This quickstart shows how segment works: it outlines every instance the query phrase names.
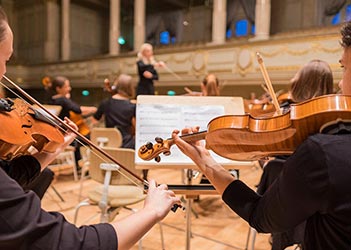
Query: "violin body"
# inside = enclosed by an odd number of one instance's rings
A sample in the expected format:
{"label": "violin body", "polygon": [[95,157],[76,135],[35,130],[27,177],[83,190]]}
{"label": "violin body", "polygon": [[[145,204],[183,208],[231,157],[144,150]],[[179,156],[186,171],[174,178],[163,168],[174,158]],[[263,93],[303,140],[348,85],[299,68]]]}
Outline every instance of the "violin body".
{"label": "violin body", "polygon": [[[220,156],[233,160],[247,161],[258,160],[270,156],[285,155],[293,153],[297,147],[309,136],[318,133],[324,128],[326,124],[335,123],[342,121],[351,121],[351,96],[343,95],[325,95],[297,104],[292,104],[289,110],[281,115],[268,117],[255,117],[250,114],[240,115],[227,115],[218,117],[213,119],[208,123],[207,132],[203,132],[181,136],[186,141],[190,141],[195,140],[191,137],[197,137],[196,139],[205,139],[207,148],[213,151]],[[145,160],[149,160],[155,158],[161,153],[170,154],[169,147],[174,144],[172,139],[161,141],[159,139],[155,145],[149,143],[139,149],[139,157]],[[201,138],[198,138],[200,133]]]}
{"label": "violin body", "polygon": [[32,146],[36,148],[39,152],[43,151],[50,152],[55,152],[58,146],[62,144],[64,140],[63,134],[53,125],[35,118],[35,112],[30,106],[20,99],[16,99],[12,108],[13,110],[0,112],[1,121],[0,142],[0,159],[10,160],[20,155],[28,154],[28,149]]}
{"label": "violin body", "polygon": [[207,147],[222,156],[234,160],[257,160],[269,156],[284,155],[293,153],[298,145],[299,145],[309,136],[320,132],[320,129],[327,123],[340,120],[351,120],[351,96],[341,95],[325,95],[297,104],[292,104],[289,111],[279,116],[267,118],[255,118],[250,115],[238,116],[223,116],[215,118],[208,123],[208,132],[205,139]]}

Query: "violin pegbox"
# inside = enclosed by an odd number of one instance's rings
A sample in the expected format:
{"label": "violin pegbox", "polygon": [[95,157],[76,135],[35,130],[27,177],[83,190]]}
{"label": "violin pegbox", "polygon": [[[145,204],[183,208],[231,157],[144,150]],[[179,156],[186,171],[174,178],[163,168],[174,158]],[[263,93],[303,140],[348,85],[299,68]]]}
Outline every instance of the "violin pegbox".
{"label": "violin pegbox", "polygon": [[160,137],[156,137],[155,139],[156,143],[154,145],[150,142],[148,142],[144,145],[140,147],[138,151],[138,155],[141,159],[146,160],[148,160],[155,159],[156,162],[160,162],[161,158],[159,154],[163,153],[165,155],[170,155],[170,148],[171,144],[170,144],[169,140],[164,140]]}

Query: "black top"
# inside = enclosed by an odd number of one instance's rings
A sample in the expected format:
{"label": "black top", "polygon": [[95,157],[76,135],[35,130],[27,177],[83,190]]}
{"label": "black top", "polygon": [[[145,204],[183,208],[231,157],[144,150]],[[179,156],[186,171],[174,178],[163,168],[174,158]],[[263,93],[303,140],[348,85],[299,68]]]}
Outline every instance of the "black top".
{"label": "black top", "polygon": [[[154,93],[154,87],[153,80],[157,80],[159,79],[158,74],[157,72],[152,64],[143,64],[145,63],[141,60],[140,60],[138,61],[137,62],[137,66],[138,70],[139,80],[137,88],[137,95],[153,95]],[[153,75],[152,78],[145,78],[143,74],[145,71],[149,71]]]}
{"label": "black top", "polygon": [[81,110],[80,105],[74,102],[70,99],[64,97],[61,97],[57,98],[51,98],[50,104],[54,105],[58,105],[62,107],[62,109],[59,115],[58,116],[59,118],[64,119],[64,117],[66,117],[70,118],[69,112],[71,111],[77,114],[81,114],[82,113]]}
{"label": "black top", "polygon": [[130,100],[125,100],[115,99],[111,97],[102,101],[98,108],[97,112],[93,115],[96,120],[101,120],[102,115],[105,115],[105,127],[110,128],[116,127],[120,130],[123,137],[123,143],[122,147],[134,148],[134,143],[131,143],[130,140],[134,140],[134,136],[131,136],[132,128],[132,119],[136,114],[136,104],[130,102]]}
{"label": "black top", "polygon": [[100,224],[88,226],[83,226],[79,228],[66,221],[62,214],[55,212],[47,212],[41,209],[40,199],[33,191],[24,192],[22,188],[1,169],[0,170],[0,249],[13,250],[32,249],[51,250],[86,249],[117,250],[117,238],[114,228],[109,224]]}
{"label": "black top", "polygon": [[304,243],[304,250],[351,249],[351,187],[350,183],[351,169],[351,134],[337,135],[316,134],[308,138],[285,163],[282,172],[277,179],[265,193],[261,196],[248,187],[242,182],[238,180],[234,181],[228,186],[223,194],[223,200],[238,214],[259,232],[281,232],[293,227],[306,220]]}

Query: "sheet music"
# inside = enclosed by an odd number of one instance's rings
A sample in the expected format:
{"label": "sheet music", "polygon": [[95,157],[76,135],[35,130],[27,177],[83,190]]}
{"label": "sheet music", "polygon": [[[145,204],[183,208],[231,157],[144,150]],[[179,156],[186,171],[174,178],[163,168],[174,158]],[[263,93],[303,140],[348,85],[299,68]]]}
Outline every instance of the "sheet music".
{"label": "sheet music", "polygon": [[[238,99],[230,97],[219,97],[217,99],[202,97],[187,97],[179,98],[164,96],[149,96],[144,100],[138,100],[144,96],[138,96],[136,122],[136,163],[149,164],[155,164],[155,161],[145,161],[139,158],[137,154],[137,150],[148,141],[156,144],[155,137],[160,137],[164,139],[170,138],[171,132],[175,129],[181,129],[185,127],[200,126],[200,131],[207,130],[208,123],[214,118],[228,113],[228,110],[223,103],[230,103],[236,114],[243,114],[243,108],[242,99]],[[188,163],[192,162],[189,158],[182,153],[176,146],[171,146],[171,156],[160,155],[161,159],[161,163]],[[211,152],[219,162],[228,162],[230,161]]]}

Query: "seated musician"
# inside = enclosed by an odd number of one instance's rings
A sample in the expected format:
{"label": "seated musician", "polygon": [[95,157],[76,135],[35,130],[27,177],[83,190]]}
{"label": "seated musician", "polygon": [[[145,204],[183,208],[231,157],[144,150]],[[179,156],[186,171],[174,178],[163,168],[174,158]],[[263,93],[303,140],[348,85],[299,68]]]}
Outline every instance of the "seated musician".
{"label": "seated musician", "polygon": [[[103,250],[108,249],[114,250],[119,249],[129,249],[156,223],[164,218],[171,209],[174,204],[180,204],[179,198],[175,197],[174,192],[167,190],[167,185],[156,186],[155,181],[151,180],[149,184],[148,194],[143,209],[125,218],[118,222],[114,222],[110,224],[102,223],[78,228],[72,224],[66,221],[62,214],[55,212],[49,213],[41,209],[41,204],[39,198],[31,191],[25,192],[21,186],[14,180],[2,169],[0,169],[0,209],[1,219],[0,242],[0,249],[12,250],[19,249],[99,249]],[[6,63],[11,57],[13,50],[13,34],[11,28],[9,27],[6,15],[0,6],[0,76],[3,76],[6,71]],[[51,160],[49,156],[44,154],[40,154],[28,161],[21,162],[21,170],[26,171],[25,166],[31,167],[33,163],[37,167],[40,162],[44,167]],[[65,142],[58,150],[64,148],[71,140],[73,137],[72,132],[65,135]],[[16,174],[20,179],[26,172],[17,171]],[[31,173],[29,176],[29,183],[32,179]],[[26,178],[24,183],[28,183],[28,178]]]}
{"label": "seated musician", "polygon": [[[330,66],[325,61],[317,60],[312,60],[302,67],[291,80],[291,86],[290,95],[292,100],[284,102],[283,109],[288,109],[291,102],[296,103],[311,99],[311,98],[319,96],[333,93],[333,75]],[[272,232],[272,250],[280,250],[284,249],[288,246],[295,244],[299,244],[302,242],[304,234],[304,222],[296,227],[285,232]],[[277,156],[276,158],[266,163],[265,163],[262,176],[258,186],[257,192],[262,195],[264,194],[280,173],[288,156]]]}
{"label": "seated musician", "polygon": [[[330,249],[347,250],[351,248],[351,188],[350,184],[351,168],[351,156],[349,152],[351,147],[351,135],[348,129],[329,133],[318,133],[308,137],[285,162],[281,173],[265,193],[261,195],[252,190],[244,183],[228,173],[224,168],[213,159],[206,148],[199,142],[186,142],[178,136],[179,130],[173,131],[172,137],[180,150],[185,154],[190,157],[211,182],[222,196],[225,203],[259,232],[269,233],[286,231],[305,221],[306,223],[303,244],[303,250],[321,250]],[[349,22],[341,29],[343,53],[340,63],[344,69],[343,76],[343,81],[341,86],[343,94],[351,95],[351,22]],[[182,134],[197,132],[198,127],[183,129]],[[350,124],[342,123],[348,128]]]}
{"label": "seated musician", "polygon": [[105,127],[109,128],[113,128],[115,127],[120,130],[123,138],[122,148],[128,148],[135,149],[135,138],[134,133],[135,128],[136,104],[131,102],[131,98],[134,98],[134,89],[131,75],[121,74],[114,82],[112,87],[112,96],[102,101],[99,106],[96,113],[93,116],[93,123],[97,123],[104,115]]}

